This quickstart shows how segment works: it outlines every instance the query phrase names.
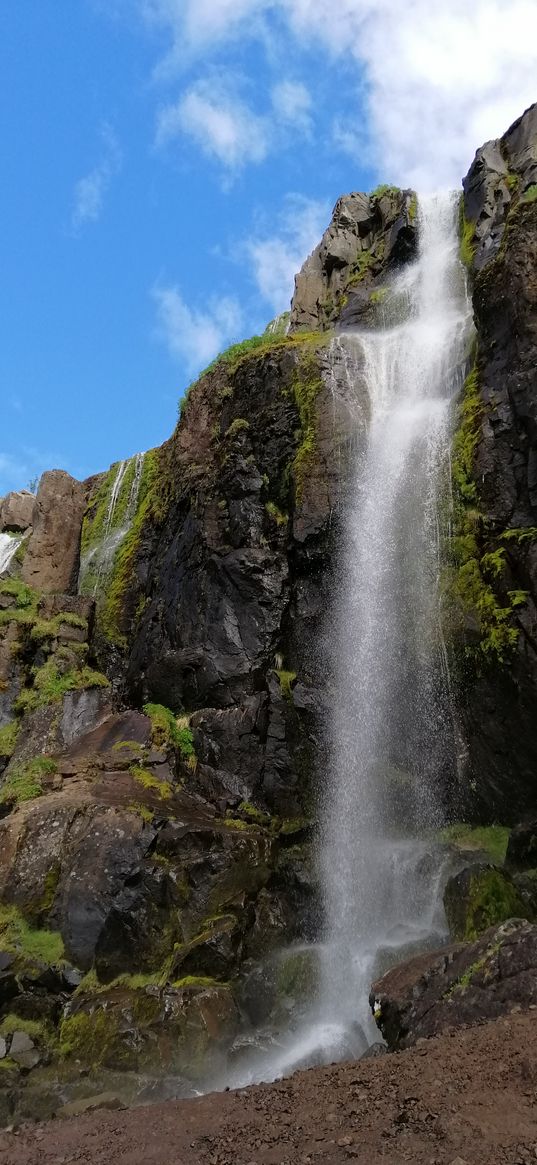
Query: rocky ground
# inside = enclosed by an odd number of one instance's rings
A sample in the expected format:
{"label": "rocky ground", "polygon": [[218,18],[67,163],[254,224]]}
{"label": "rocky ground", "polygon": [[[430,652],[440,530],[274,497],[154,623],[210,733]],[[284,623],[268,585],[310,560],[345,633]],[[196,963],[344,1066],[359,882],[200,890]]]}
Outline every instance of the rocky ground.
{"label": "rocky ground", "polygon": [[4,1133],[0,1137],[0,1165],[68,1165],[76,1161],[96,1165],[206,1165],[344,1165],[351,1160],[364,1165],[411,1163],[415,1165],[526,1165],[537,1160],[537,1009],[425,1041],[402,1053],[300,1073],[287,1081],[126,1112],[98,1111],[72,1119]]}

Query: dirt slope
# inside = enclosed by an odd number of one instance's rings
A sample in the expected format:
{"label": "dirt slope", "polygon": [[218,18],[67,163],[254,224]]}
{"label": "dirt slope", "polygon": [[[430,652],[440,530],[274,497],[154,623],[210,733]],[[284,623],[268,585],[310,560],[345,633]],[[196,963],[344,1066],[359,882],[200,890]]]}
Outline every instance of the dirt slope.
{"label": "dirt slope", "polygon": [[301,1073],[288,1081],[132,1111],[102,1112],[0,1135],[0,1165],[70,1165],[76,1161],[93,1165],[326,1165],[368,1165],[409,1163],[425,1165],[526,1165],[537,1160],[537,1010],[427,1041],[404,1053]]}

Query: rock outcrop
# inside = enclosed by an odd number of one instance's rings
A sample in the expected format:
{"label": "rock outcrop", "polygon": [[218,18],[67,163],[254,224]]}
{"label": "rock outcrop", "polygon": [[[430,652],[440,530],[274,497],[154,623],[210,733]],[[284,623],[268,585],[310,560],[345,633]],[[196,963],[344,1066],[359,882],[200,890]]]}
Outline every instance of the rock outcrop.
{"label": "rock outcrop", "polygon": [[464,612],[459,674],[464,693],[459,706],[468,759],[462,799],[478,815],[513,824],[535,808],[537,661],[537,104],[521,117],[502,138],[481,148],[464,182],[463,254],[469,268],[477,337],[475,360],[463,394],[459,429],[455,441],[455,487],[459,500],[454,547],[457,570],[456,591]]}
{"label": "rock outcrop", "polygon": [[458,944],[433,953],[425,953],[393,969],[372,986],[371,1003],[377,1023],[390,1049],[395,1050],[407,1047],[422,1039],[465,1025],[509,1014],[522,1008],[537,1006],[537,927],[525,921],[514,919],[488,930],[473,943]]}
{"label": "rock outcrop", "polygon": [[86,501],[85,486],[63,471],[54,469],[42,475],[32,516],[33,530],[27,546],[22,569],[22,581],[42,592],[58,592],[71,593],[76,588],[80,551],[80,536]]}
{"label": "rock outcrop", "polygon": [[0,532],[25,532],[33,525],[36,500],[35,495],[25,490],[9,492],[0,502]]}
{"label": "rock outcrop", "polygon": [[405,191],[383,185],[370,195],[354,193],[341,197],[335,206],[331,222],[318,246],[306,261],[296,279],[290,319],[290,331],[324,329],[337,323],[342,327],[353,327],[373,322],[377,317],[376,309],[381,302],[387,274],[414,256],[417,243],[415,224],[418,197],[411,191]]}

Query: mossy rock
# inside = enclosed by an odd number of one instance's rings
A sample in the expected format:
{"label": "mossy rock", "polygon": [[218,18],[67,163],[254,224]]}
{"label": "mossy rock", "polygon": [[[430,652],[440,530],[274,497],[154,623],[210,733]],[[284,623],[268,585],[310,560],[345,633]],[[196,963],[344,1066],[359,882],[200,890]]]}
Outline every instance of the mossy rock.
{"label": "mossy rock", "polygon": [[191,976],[178,987],[159,988],[151,984],[136,989],[120,986],[77,999],[72,1011],[63,1020],[60,1030],[60,1054],[64,1061],[80,1060],[88,1070],[93,1070],[104,1067],[124,1071],[181,1074],[192,1080],[197,1080],[207,1073],[235,1033],[238,1021],[238,1015],[230,988],[225,984],[215,984],[206,979]]}
{"label": "mossy rock", "polygon": [[529,911],[511,877],[506,871],[491,865],[477,865],[465,869],[448,880],[444,895],[444,904],[451,936],[456,940],[471,941],[490,927],[512,918],[528,918]]}

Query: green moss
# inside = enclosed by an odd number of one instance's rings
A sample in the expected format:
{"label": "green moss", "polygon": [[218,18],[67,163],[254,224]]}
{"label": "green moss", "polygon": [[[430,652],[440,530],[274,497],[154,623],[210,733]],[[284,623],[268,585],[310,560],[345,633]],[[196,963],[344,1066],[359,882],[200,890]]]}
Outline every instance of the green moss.
{"label": "green moss", "polygon": [[275,670],[275,673],[279,681],[282,693],[287,700],[292,701],[292,689],[297,677],[297,673],[293,671],[283,670]]}
{"label": "green moss", "polygon": [[99,687],[109,687],[109,682],[106,676],[84,665],[78,670],[71,669],[64,671],[59,669],[54,658],[51,658],[40,668],[33,672],[33,686],[22,691],[16,702],[15,707],[17,712],[23,712],[57,702],[61,701],[68,691]]}
{"label": "green moss", "polygon": [[249,802],[244,801],[239,804],[238,811],[255,823],[264,826],[270,825],[271,819],[269,814],[257,808]]}
{"label": "green moss", "polygon": [[150,718],[152,726],[152,739],[155,746],[160,748],[170,746],[176,748],[180,753],[183,759],[190,762],[195,761],[195,753],[193,733],[189,726],[187,717],[177,718],[171,710],[162,705],[149,703],[144,706],[143,711]]}
{"label": "green moss", "polygon": [[96,1068],[106,1062],[117,1050],[118,1038],[118,1017],[105,1008],[96,1008],[90,1012],[80,1011],[65,1018],[61,1024],[59,1035],[59,1053],[66,1058],[74,1057],[81,1060],[82,1064]]}
{"label": "green moss", "polygon": [[441,840],[455,845],[459,848],[466,850],[481,850],[487,852],[494,861],[501,863],[505,858],[510,831],[509,827],[498,825],[483,827],[476,827],[463,823],[456,823],[442,830],[440,834]]}
{"label": "green moss", "polygon": [[471,267],[474,258],[476,246],[475,241],[475,223],[466,218],[464,202],[464,196],[461,195],[459,207],[459,253],[461,261],[467,268]]}
{"label": "green moss", "polygon": [[46,1043],[50,1041],[50,1033],[46,1024],[41,1021],[29,1019],[21,1017],[14,1013],[10,1013],[0,1020],[0,1035],[4,1037],[13,1035],[14,1031],[20,1031],[25,1033],[31,1038],[39,1043]]}
{"label": "green moss", "polygon": [[505,181],[508,187],[512,192],[517,188],[519,181],[519,176],[516,174],[511,172],[506,175]]}
{"label": "green moss", "polygon": [[315,456],[316,449],[317,423],[316,402],[323,385],[317,352],[313,349],[307,349],[301,356],[293,382],[293,392],[301,423],[301,440],[293,462],[293,472],[295,483],[295,492],[297,505],[301,503],[308,474]]}
{"label": "green moss", "polygon": [[190,975],[173,981],[170,985],[176,989],[194,989],[221,988],[226,985],[221,981],[205,976],[196,976]]}
{"label": "green moss", "polygon": [[452,471],[454,485],[464,501],[476,502],[476,489],[473,473],[475,454],[480,435],[480,423],[484,408],[480,393],[477,368],[475,366],[465,380],[458,409],[458,422],[453,442]]}
{"label": "green moss", "polygon": [[356,259],[351,266],[351,274],[347,281],[347,287],[356,285],[364,281],[372,266],[374,261],[374,257],[373,252],[369,249],[365,249],[359,253]]}
{"label": "green moss", "polygon": [[31,928],[26,920],[15,906],[0,905],[0,945],[3,950],[26,959],[37,960],[50,965],[58,965],[64,958],[64,951],[63,942],[60,934],[49,930]]}
{"label": "green moss", "polygon": [[533,184],[522,194],[521,199],[522,202],[529,203],[537,201],[537,184]]}
{"label": "green moss", "polygon": [[418,212],[418,196],[414,191],[411,196],[408,208],[408,214],[409,220],[412,224],[416,221]]}
{"label": "green moss", "polygon": [[146,790],[151,791],[156,793],[160,799],[165,801],[171,799],[173,792],[172,786],[169,782],[160,780],[152,773],[138,765],[135,765],[130,768],[131,775],[137,784],[141,785]]}
{"label": "green moss", "polygon": [[501,541],[506,542],[514,542],[518,545],[537,540],[537,527],[524,527],[520,528],[510,528],[504,531],[500,536]]}
{"label": "green moss", "polygon": [[154,812],[147,807],[139,803],[132,803],[127,806],[128,811],[142,818],[148,824],[152,822],[154,818]]}
{"label": "green moss", "polygon": [[249,430],[250,426],[249,422],[243,418],[235,418],[226,431],[226,437],[233,437],[243,432],[247,432]]}
{"label": "green moss", "polygon": [[472,941],[491,926],[496,925],[512,917],[524,917],[525,909],[517,889],[505,876],[502,870],[490,869],[477,869],[471,876],[464,922],[452,927],[453,936],[460,941]]}
{"label": "green moss", "polygon": [[381,304],[386,298],[389,293],[389,288],[379,288],[372,291],[369,298],[371,303],[375,305]]}
{"label": "green moss", "polygon": [[227,828],[239,831],[247,831],[257,828],[252,824],[233,817],[229,816],[221,820],[221,824]]}
{"label": "green moss", "polygon": [[14,769],[5,780],[0,790],[0,804],[8,804],[17,805],[40,796],[43,791],[43,778],[57,773],[57,763],[49,757],[37,757]]}
{"label": "green moss", "polygon": [[449,622],[456,626],[458,621],[457,611],[471,613],[477,624],[480,636],[478,644],[466,647],[466,654],[477,660],[486,659],[502,663],[518,642],[518,630],[513,620],[515,609],[526,601],[527,595],[522,591],[508,591],[501,603],[492,584],[501,577],[505,566],[505,548],[496,544],[489,545],[483,554],[481,547],[484,537],[485,523],[477,507],[478,501],[474,470],[475,454],[481,431],[481,419],[484,409],[480,393],[477,369],[475,367],[466,378],[458,408],[458,422],[453,441],[452,464],[453,496],[453,530],[451,547],[453,556],[453,567],[445,575],[445,611]]}
{"label": "green moss", "polygon": [[11,579],[0,580],[0,593],[16,597],[16,604],[17,608],[21,609],[36,608],[39,597],[38,594],[31,588],[19,580]]}
{"label": "green moss", "polygon": [[274,502],[268,501],[265,505],[265,509],[270,518],[275,522],[278,527],[287,525],[288,519],[288,515],[282,512]]}
{"label": "green moss", "polygon": [[397,186],[388,184],[380,184],[375,189],[370,192],[370,198],[379,199],[386,195],[395,196],[401,193],[401,189]]}
{"label": "green moss", "polygon": [[88,628],[87,620],[69,612],[61,612],[50,620],[36,619],[32,626],[30,635],[32,640],[40,642],[57,638],[60,634],[63,626],[68,626],[82,630],[87,634]]}
{"label": "green moss", "polygon": [[125,740],[117,742],[112,746],[112,752],[121,752],[122,750],[126,750],[139,753],[141,755],[144,750],[142,745],[136,741]]}
{"label": "green moss", "polygon": [[20,729],[20,722],[13,720],[6,725],[0,728],[0,756],[6,758],[10,758],[15,750]]}

